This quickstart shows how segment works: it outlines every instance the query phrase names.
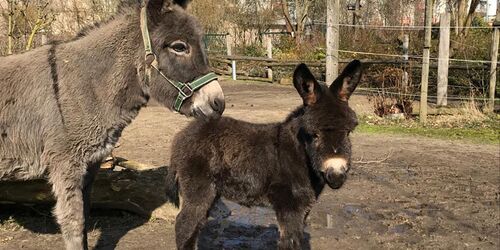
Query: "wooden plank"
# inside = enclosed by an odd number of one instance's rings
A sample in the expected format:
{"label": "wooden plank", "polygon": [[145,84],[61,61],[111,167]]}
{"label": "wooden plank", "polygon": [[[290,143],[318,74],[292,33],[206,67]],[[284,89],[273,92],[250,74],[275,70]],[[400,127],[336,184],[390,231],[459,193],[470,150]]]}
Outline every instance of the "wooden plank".
{"label": "wooden plank", "polygon": [[215,57],[209,56],[209,61],[211,61],[227,64],[231,64],[231,61],[230,60],[218,57]]}
{"label": "wooden plank", "polygon": [[243,76],[238,76],[238,80],[247,80],[256,81],[271,82],[273,82],[268,79],[268,78],[261,77],[257,77]]}

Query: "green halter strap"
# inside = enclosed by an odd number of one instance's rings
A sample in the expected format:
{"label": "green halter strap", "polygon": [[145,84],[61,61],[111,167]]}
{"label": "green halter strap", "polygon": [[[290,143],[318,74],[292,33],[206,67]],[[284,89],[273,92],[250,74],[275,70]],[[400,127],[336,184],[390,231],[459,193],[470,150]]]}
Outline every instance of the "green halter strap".
{"label": "green halter strap", "polygon": [[153,51],[147,21],[147,6],[144,0],[141,7],[140,23],[142,34],[145,51],[145,60],[146,66],[145,79],[147,84],[149,84],[151,77],[151,69],[155,69],[166,81],[176,88],[179,92],[177,97],[174,103],[173,107],[175,111],[180,112],[181,107],[185,100],[192,96],[194,92],[211,82],[218,79],[215,73],[211,72],[200,77],[189,83],[184,83],[177,81],[169,79],[158,67],[158,63],[157,58]]}

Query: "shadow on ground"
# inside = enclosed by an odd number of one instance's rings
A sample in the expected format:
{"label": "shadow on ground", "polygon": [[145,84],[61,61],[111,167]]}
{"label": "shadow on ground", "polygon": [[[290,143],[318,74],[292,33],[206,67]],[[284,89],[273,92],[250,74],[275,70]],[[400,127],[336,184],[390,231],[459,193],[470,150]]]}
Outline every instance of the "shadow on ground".
{"label": "shadow on ground", "polygon": [[[265,208],[246,208],[230,202],[226,202],[232,211],[232,215],[220,217],[215,211],[221,208],[214,208],[211,213],[215,218],[211,217],[200,233],[198,244],[198,249],[202,250],[223,249],[276,249],[279,235],[273,210]],[[120,240],[131,231],[149,222],[152,218],[139,216],[125,211],[109,209],[92,209],[90,221],[88,221],[90,244],[95,249],[116,249]],[[0,225],[17,230],[21,227],[33,233],[41,235],[52,235],[60,238],[60,231],[51,212],[52,207],[48,205],[39,205],[27,206],[2,204],[0,208]],[[310,249],[310,235],[306,232],[303,249]],[[160,221],[166,227],[171,226],[170,222]],[[172,241],[175,237],[171,234]],[[170,245],[175,246],[173,241]],[[168,231],[173,234],[173,230]]]}

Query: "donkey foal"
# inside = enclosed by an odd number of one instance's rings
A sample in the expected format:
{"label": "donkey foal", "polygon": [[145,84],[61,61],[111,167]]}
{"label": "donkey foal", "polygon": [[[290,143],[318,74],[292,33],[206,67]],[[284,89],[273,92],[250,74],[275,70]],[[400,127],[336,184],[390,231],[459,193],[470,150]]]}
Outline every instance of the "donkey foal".
{"label": "donkey foal", "polygon": [[357,126],[357,118],[354,112],[348,105],[348,100],[361,78],[361,62],[352,61],[330,87],[318,83],[305,64],[300,64],[294,72],[294,86],[303,100],[303,105],[297,108],[284,122],[272,124],[253,124],[225,117],[207,123],[195,121],[177,135],[173,142],[171,164],[174,176],[170,176],[170,184],[178,185],[180,195],[183,201],[175,224],[177,249],[191,249],[195,247],[198,231],[206,221],[208,212],[216,200],[221,196],[246,206],[270,204],[276,212],[280,232],[279,249],[300,249],[306,216],[326,184],[335,189],[340,188],[344,182],[350,166],[351,154],[351,145],[348,134]]}

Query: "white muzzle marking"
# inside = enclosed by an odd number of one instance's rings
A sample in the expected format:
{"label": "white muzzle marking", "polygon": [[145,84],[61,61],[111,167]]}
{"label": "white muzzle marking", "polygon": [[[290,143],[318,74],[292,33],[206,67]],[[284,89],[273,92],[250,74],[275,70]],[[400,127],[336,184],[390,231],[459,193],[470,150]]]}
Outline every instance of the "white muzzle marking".
{"label": "white muzzle marking", "polygon": [[206,116],[211,116],[215,112],[211,105],[216,99],[224,100],[224,95],[221,87],[218,81],[216,80],[204,86],[193,94],[192,101],[193,99],[193,107],[192,105],[193,111],[197,109],[202,111]]}
{"label": "white muzzle marking", "polygon": [[330,158],[323,163],[322,170],[324,172],[328,169],[333,169],[334,172],[338,174],[342,174],[346,173],[348,169],[347,164],[347,160],[343,158]]}

